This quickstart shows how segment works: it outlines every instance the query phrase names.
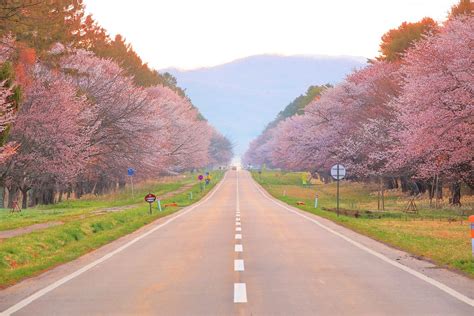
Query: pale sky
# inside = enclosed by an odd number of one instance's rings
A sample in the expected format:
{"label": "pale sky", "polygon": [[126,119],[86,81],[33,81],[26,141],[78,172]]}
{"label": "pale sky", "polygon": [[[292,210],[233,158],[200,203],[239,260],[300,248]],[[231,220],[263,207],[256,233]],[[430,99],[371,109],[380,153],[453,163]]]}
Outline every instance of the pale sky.
{"label": "pale sky", "polygon": [[381,36],[391,28],[395,28],[404,21],[417,21],[428,15],[438,21],[444,20],[450,8],[458,0],[339,0],[335,1],[303,0],[167,0],[85,0],[87,10],[112,36],[118,33],[122,34],[144,60],[157,69],[172,67],[187,69],[217,65],[240,58],[260,54],[303,55],[353,55],[371,58],[377,55]]}

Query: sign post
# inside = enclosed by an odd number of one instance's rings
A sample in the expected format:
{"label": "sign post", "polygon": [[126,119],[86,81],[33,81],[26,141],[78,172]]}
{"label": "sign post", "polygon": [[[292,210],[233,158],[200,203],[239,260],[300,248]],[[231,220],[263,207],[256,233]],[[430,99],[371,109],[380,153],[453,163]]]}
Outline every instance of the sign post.
{"label": "sign post", "polygon": [[149,213],[152,214],[152,205],[154,201],[155,203],[156,198],[157,197],[153,194],[150,193],[146,195],[144,199],[145,199],[145,201],[149,203]]}
{"label": "sign post", "polygon": [[337,216],[339,216],[339,181],[343,179],[345,179],[344,178],[346,174],[346,170],[344,166],[340,164],[335,164],[337,165],[332,166],[331,171],[331,176],[336,180],[337,184],[337,194],[336,192],[337,198]]}
{"label": "sign post", "polygon": [[133,179],[134,173],[135,175],[135,170],[132,168],[128,168],[127,170],[127,174],[130,178],[131,183],[132,195],[132,199],[134,196],[134,192]]}
{"label": "sign post", "polygon": [[198,177],[198,179],[200,182],[200,190],[202,194],[203,188],[203,182],[202,182],[204,178],[204,177],[201,173]]}

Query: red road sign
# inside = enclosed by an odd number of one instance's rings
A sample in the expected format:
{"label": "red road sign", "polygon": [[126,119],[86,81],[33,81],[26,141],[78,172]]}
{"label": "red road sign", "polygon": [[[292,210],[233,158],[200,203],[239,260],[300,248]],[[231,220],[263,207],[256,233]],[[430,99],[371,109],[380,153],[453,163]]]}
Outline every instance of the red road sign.
{"label": "red road sign", "polygon": [[156,196],[153,194],[150,193],[145,196],[145,201],[151,204],[152,203],[156,200]]}

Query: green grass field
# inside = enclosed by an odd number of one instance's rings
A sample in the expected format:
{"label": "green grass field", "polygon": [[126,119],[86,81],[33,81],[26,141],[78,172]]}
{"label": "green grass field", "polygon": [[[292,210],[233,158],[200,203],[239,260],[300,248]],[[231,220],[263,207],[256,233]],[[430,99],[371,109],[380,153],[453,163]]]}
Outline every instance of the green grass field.
{"label": "green grass field", "polygon": [[[469,226],[467,220],[468,215],[473,213],[473,196],[463,196],[464,205],[462,209],[445,206],[439,209],[430,208],[428,200],[423,198],[416,201],[419,210],[418,214],[407,214],[402,211],[410,199],[400,192],[394,191],[387,192],[385,200],[386,212],[377,212],[377,184],[364,184],[347,181],[340,181],[340,205],[341,209],[356,210],[360,213],[359,217],[340,215],[338,218],[337,213],[323,209],[334,209],[336,205],[336,183],[301,186],[301,173],[297,173],[270,171],[264,171],[261,175],[253,171],[252,175],[270,194],[286,203],[330,220],[375,239],[418,256],[428,259],[442,266],[460,271],[474,278],[474,261],[471,254],[471,240]],[[317,193],[318,197],[318,207],[314,209],[314,199]],[[304,202],[306,205],[297,205],[297,202]]]}
{"label": "green grass field", "polygon": [[[175,212],[182,208],[198,201],[214,187],[223,176],[223,172],[212,172],[213,181],[202,193],[194,175],[178,178],[170,182],[160,182],[143,184],[136,188],[135,198],[130,197],[131,193],[127,191],[100,197],[91,197],[79,200],[73,200],[55,205],[42,207],[12,214],[5,210],[0,211],[1,230],[25,226],[37,223],[61,220],[64,224],[16,237],[0,240],[0,287],[5,287],[13,284],[25,278],[35,275],[60,264],[76,259],[82,255],[131,232],[157,219]],[[149,192],[160,195],[177,190],[186,185],[186,189],[182,192],[162,200],[162,205],[175,201],[179,207],[168,207],[159,213],[154,203],[153,214],[149,214],[148,204],[142,198]],[[118,212],[114,212],[94,214],[93,212],[106,207],[124,206],[130,204],[134,207]],[[190,199],[190,192],[193,192],[193,200]]]}

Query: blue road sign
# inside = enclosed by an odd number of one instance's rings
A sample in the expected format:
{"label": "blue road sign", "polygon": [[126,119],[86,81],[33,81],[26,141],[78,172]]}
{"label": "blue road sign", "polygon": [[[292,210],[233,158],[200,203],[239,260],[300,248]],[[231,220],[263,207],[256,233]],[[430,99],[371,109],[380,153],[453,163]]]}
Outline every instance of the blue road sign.
{"label": "blue road sign", "polygon": [[136,171],[132,168],[128,168],[127,171],[128,176],[134,176],[135,172]]}

